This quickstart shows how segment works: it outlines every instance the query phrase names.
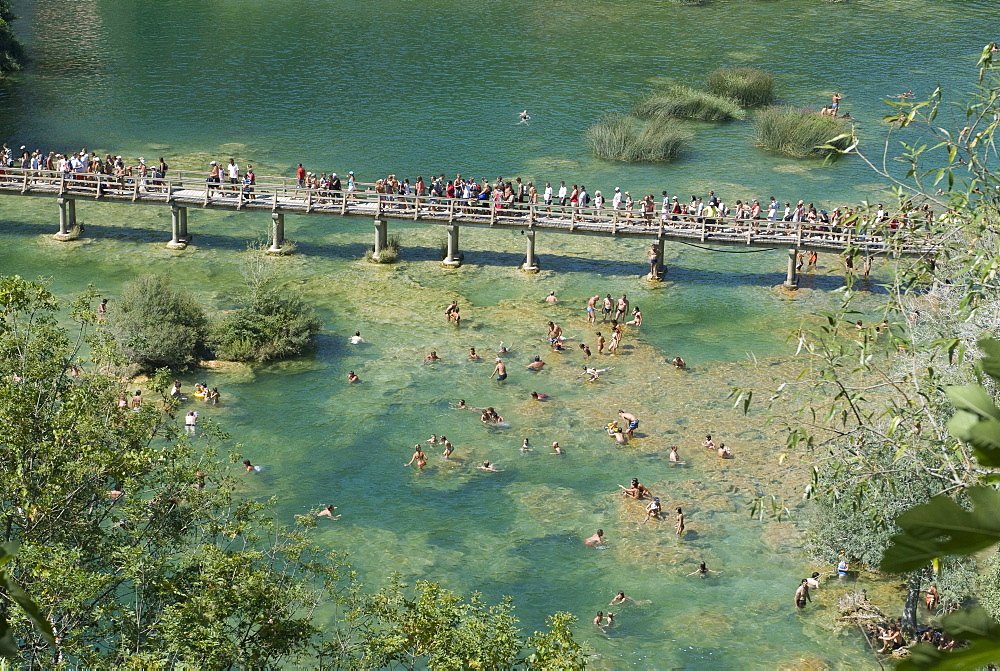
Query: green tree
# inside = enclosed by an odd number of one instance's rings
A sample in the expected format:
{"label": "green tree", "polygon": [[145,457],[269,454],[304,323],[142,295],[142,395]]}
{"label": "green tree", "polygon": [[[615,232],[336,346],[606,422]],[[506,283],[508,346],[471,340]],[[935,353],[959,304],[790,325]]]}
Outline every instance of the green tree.
{"label": "green tree", "polygon": [[16,37],[11,26],[12,22],[18,18],[12,11],[10,0],[0,0],[0,76],[21,70],[27,61],[26,55],[23,46]]}
{"label": "green tree", "polygon": [[144,275],[126,284],[120,299],[110,302],[106,317],[108,329],[113,336],[122,355],[126,362],[136,364],[139,370],[148,372],[163,367],[174,369],[185,369],[196,363],[204,348],[207,332],[207,319],[202,309],[189,294],[173,289],[166,277],[158,275]]}

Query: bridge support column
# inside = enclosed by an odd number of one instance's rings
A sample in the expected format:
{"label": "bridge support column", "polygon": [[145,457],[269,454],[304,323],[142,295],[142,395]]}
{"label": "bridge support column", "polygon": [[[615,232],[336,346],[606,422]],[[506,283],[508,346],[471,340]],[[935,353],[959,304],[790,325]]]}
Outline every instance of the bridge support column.
{"label": "bridge support column", "polygon": [[277,211],[272,211],[272,226],[271,245],[266,251],[267,254],[282,254],[284,242],[284,213]]}
{"label": "bridge support column", "polygon": [[173,249],[184,249],[187,245],[186,241],[182,239],[180,232],[181,210],[183,209],[176,205],[171,205],[171,240],[167,243],[167,247]]}
{"label": "bridge support column", "polygon": [[188,207],[179,207],[179,239],[188,243],[191,241],[191,237],[188,231]]}
{"label": "bridge support column", "polygon": [[375,234],[374,249],[372,259],[377,262],[382,252],[386,247],[388,242],[387,221],[384,217],[377,216],[374,221]]}
{"label": "bridge support column", "polygon": [[75,199],[59,197],[57,201],[59,208],[59,231],[52,237],[59,241],[66,241],[75,239],[79,235],[72,230],[77,226],[75,207]]}
{"label": "bridge support column", "polygon": [[524,263],[521,267],[522,270],[526,272],[538,272],[539,269],[537,257],[535,255],[535,230],[528,230],[524,232],[526,239],[526,258]]}
{"label": "bridge support column", "polygon": [[787,273],[786,280],[783,285],[786,289],[797,289],[797,261],[798,249],[794,247],[788,249]]}
{"label": "bridge support column", "polygon": [[447,242],[447,254],[443,262],[444,266],[457,267],[461,265],[461,255],[459,251],[459,225],[451,224],[447,228],[448,235]]}

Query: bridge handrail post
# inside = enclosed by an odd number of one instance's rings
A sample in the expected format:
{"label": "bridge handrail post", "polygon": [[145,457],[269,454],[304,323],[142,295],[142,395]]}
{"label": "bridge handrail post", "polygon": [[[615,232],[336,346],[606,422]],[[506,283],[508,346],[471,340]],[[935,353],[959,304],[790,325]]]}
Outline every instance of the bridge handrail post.
{"label": "bridge handrail post", "polygon": [[490,209],[490,227],[493,227],[495,225],[497,213],[497,209],[495,201],[486,201]]}
{"label": "bridge handrail post", "polygon": [[700,241],[705,243],[706,237],[706,219],[701,216],[700,221],[701,226],[700,227],[701,234],[700,235]]}
{"label": "bridge handrail post", "polygon": [[312,208],[312,197],[313,193],[311,188],[307,189],[306,206],[306,213],[310,213]]}
{"label": "bridge handrail post", "polygon": [[533,225],[536,220],[536,203],[529,203],[528,214],[528,219],[529,223]]}
{"label": "bridge handrail post", "polygon": [[170,203],[173,198],[172,194],[173,186],[173,182],[165,179],[166,189],[166,198],[165,202]]}
{"label": "bridge handrail post", "polygon": [[99,199],[102,194],[102,174],[97,172],[97,178],[95,195],[95,199]]}
{"label": "bridge handrail post", "polygon": [[133,193],[132,202],[134,202],[138,199],[140,179],[136,176],[133,176]]}
{"label": "bridge handrail post", "polygon": [[346,214],[347,208],[348,196],[347,192],[341,192],[342,201],[341,206],[341,214],[342,216]]}
{"label": "bridge handrail post", "polygon": [[413,198],[414,211],[413,220],[417,221],[419,217],[420,198],[418,195],[414,195]]}
{"label": "bridge handrail post", "polygon": [[66,187],[65,183],[66,181],[66,173],[61,171],[60,176],[60,183],[59,194],[61,195],[65,193]]}
{"label": "bridge handrail post", "polygon": [[802,239],[803,228],[801,222],[797,222],[797,245],[801,247]]}
{"label": "bridge handrail post", "polygon": [[21,193],[25,193],[28,189],[28,173],[27,169],[24,173],[23,185],[22,188]]}
{"label": "bridge handrail post", "polygon": [[664,219],[662,214],[659,222],[657,238],[662,239],[664,232]]}
{"label": "bridge handrail post", "polygon": [[456,198],[451,198],[449,204],[449,218],[448,220],[451,224],[454,220],[455,208],[455,204]]}

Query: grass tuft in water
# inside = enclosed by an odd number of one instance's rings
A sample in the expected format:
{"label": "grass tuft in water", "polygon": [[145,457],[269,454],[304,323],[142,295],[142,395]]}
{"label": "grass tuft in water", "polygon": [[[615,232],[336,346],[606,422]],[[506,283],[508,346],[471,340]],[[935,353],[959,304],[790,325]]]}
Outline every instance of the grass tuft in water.
{"label": "grass tuft in water", "polygon": [[692,133],[684,128],[674,119],[660,116],[653,117],[644,123],[635,116],[621,113],[610,113],[588,129],[585,134],[595,156],[602,159],[629,162],[663,162],[673,160],[689,143]]}
{"label": "grass tuft in water", "polygon": [[844,135],[851,132],[851,127],[848,121],[825,116],[820,116],[816,110],[772,106],[759,111],[755,116],[753,122],[755,132],[754,141],[755,146],[799,158],[828,156],[835,150],[822,147],[827,144],[842,150],[850,145],[850,137]]}
{"label": "grass tuft in water", "polygon": [[395,263],[399,258],[401,243],[401,234],[389,234],[387,238],[386,244],[383,248],[378,259],[374,259],[374,246],[367,250],[364,256],[364,260],[374,263],[385,264]]}
{"label": "grass tuft in water", "polygon": [[715,95],[681,84],[673,83],[662,87],[635,105],[632,113],[642,118],[668,117],[709,121],[726,121],[745,118],[745,114],[739,104],[733,99]]}
{"label": "grass tuft in water", "polygon": [[775,96],[775,81],[773,75],[767,71],[759,68],[749,67],[726,67],[717,69],[709,74],[706,80],[706,90],[713,95],[733,99],[745,107],[757,107],[773,103]]}

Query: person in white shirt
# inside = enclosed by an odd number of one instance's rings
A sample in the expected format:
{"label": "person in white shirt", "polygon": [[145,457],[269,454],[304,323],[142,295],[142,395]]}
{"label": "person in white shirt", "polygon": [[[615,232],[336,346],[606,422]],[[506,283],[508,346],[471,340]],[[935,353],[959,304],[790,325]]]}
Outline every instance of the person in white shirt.
{"label": "person in white shirt", "polygon": [[546,206],[550,206],[552,202],[553,196],[553,190],[551,184],[548,182],[546,182],[543,193],[543,201]]}
{"label": "person in white shirt", "polygon": [[615,187],[615,191],[612,200],[612,209],[616,211],[621,209],[622,196],[621,192],[620,187]]}
{"label": "person in white shirt", "polygon": [[350,337],[349,341],[353,344],[358,344],[365,341],[360,337],[360,332],[356,332],[353,336]]}
{"label": "person in white shirt", "polygon": [[560,206],[565,206],[567,201],[567,188],[565,182],[561,180],[560,185],[558,192],[558,197],[560,201]]}
{"label": "person in white shirt", "polygon": [[240,179],[240,170],[234,159],[231,157],[227,166],[227,173],[229,180],[231,184],[239,184]]}

